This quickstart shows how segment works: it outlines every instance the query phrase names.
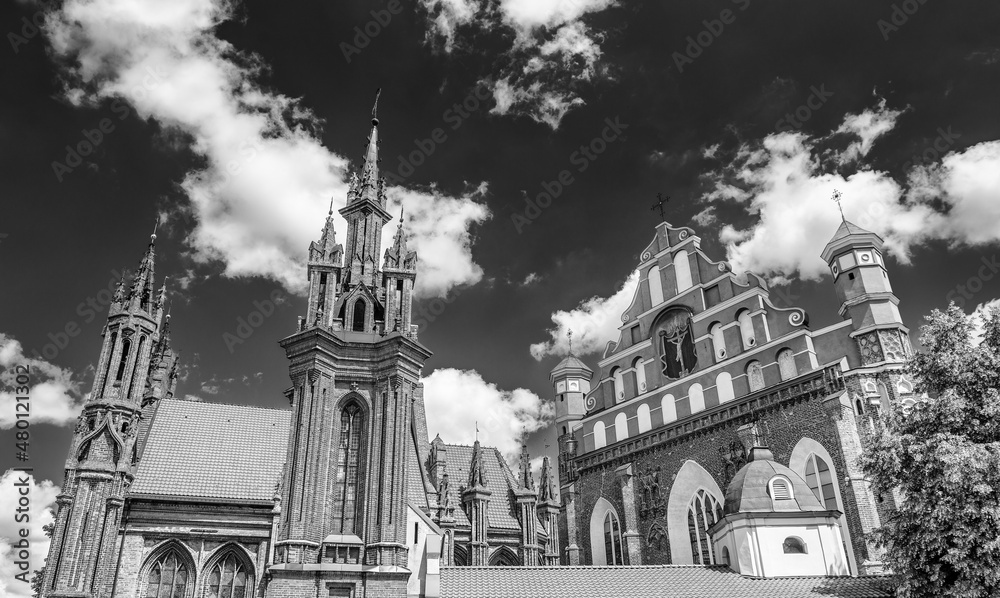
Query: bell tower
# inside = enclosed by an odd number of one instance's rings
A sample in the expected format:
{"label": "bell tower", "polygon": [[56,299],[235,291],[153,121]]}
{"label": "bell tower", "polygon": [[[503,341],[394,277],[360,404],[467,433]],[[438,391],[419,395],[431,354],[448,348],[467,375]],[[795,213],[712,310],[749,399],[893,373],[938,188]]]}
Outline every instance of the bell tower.
{"label": "bell tower", "polygon": [[410,326],[411,296],[416,277],[417,254],[407,249],[402,222],[380,272],[377,261],[382,229],[390,217],[386,210],[385,181],[378,173],[378,119],[373,108],[372,128],[360,173],[351,174],[346,206],[338,212],[347,220],[346,246],[340,246],[335,239],[332,204],[319,240],[310,244],[308,268],[308,311],[293,334],[279,342],[288,357],[291,386],[286,392],[293,412],[285,468],[281,489],[281,517],[266,596],[283,596],[300,591],[302,570],[316,571],[316,588],[359,596],[367,592],[395,595],[406,590],[408,555],[406,516],[408,479],[421,473],[410,470],[418,461],[413,430],[414,410],[422,410],[420,370],[432,353],[417,341],[417,331]]}
{"label": "bell tower", "polygon": [[570,346],[570,354],[555,367],[550,374],[550,380],[554,386],[555,394],[556,428],[558,436],[559,458],[558,464],[561,505],[559,527],[560,538],[558,544],[566,547],[566,559],[563,564],[576,565],[580,564],[580,553],[578,531],[576,527],[576,494],[575,485],[576,475],[573,465],[573,460],[577,453],[577,439],[573,431],[586,412],[586,396],[590,391],[593,372],[584,362],[574,356]]}
{"label": "bell tower", "polygon": [[62,492],[57,498],[57,509],[41,594],[48,597],[110,597],[115,569],[106,564],[118,562],[118,531],[125,497],[133,480],[141,442],[152,410],[160,399],[172,396],[175,388],[177,359],[170,347],[164,308],[166,290],[165,283],[157,292],[154,287],[155,232],[129,286],[122,278],[112,299],[92,390],[77,423],[66,462]]}

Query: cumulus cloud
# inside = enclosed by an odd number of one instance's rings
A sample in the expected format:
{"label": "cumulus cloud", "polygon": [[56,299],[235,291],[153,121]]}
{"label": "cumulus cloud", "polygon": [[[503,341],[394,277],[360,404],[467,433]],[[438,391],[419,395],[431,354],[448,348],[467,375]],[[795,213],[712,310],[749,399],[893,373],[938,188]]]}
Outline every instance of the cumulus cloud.
{"label": "cumulus cloud", "polygon": [[[488,188],[484,183],[459,197],[447,197],[434,188],[424,191],[399,188],[392,188],[389,193],[391,206],[403,206],[406,220],[404,227],[409,248],[418,252],[419,262],[415,290],[416,298],[445,297],[452,288],[462,285],[474,284],[482,280],[483,270],[472,258],[473,235],[472,228],[488,219],[491,214],[482,200]],[[395,230],[394,226],[387,226],[383,231],[383,248],[390,247]]]}
{"label": "cumulus cloud", "polygon": [[470,39],[481,33],[499,30],[506,32],[509,45],[482,80],[492,88],[497,105],[490,112],[499,115],[525,115],[556,130],[569,110],[585,104],[579,92],[580,84],[598,78],[598,64],[602,56],[603,34],[592,29],[582,20],[586,15],[603,11],[616,4],[615,0],[446,0],[420,0],[428,12],[429,38],[442,40],[442,48],[449,54],[461,46],[475,52],[476,44],[456,44],[460,29],[464,27]]}
{"label": "cumulus cloud", "polygon": [[510,463],[516,463],[520,448],[521,432],[530,434],[547,426],[554,417],[554,407],[529,390],[520,388],[510,391],[499,389],[495,384],[486,382],[477,371],[448,368],[436,370],[422,380],[424,387],[424,398],[430,435],[440,434],[443,440],[450,443],[471,444],[475,441],[477,424],[482,444],[497,447]]}
{"label": "cumulus cloud", "polygon": [[[953,244],[977,245],[1000,241],[1000,202],[996,192],[1000,185],[1000,141],[986,142],[946,155],[940,163],[913,169],[901,183],[888,172],[874,170],[860,163],[852,174],[843,174],[838,168],[848,159],[863,159],[877,139],[890,131],[901,111],[886,109],[883,102],[877,109],[846,117],[843,124],[828,137],[812,137],[796,132],[774,133],[760,140],[742,144],[737,150],[719,158],[722,165],[706,176],[711,186],[701,197],[708,205],[734,204],[743,206],[747,214],[756,218],[746,227],[725,225],[718,236],[727,247],[727,257],[736,272],[751,271],[766,277],[771,283],[784,284],[795,278],[817,280],[828,271],[819,254],[840,223],[840,213],[831,198],[835,189],[841,191],[843,210],[849,220],[884,237],[887,249],[900,261],[908,264],[913,247],[932,239],[945,240]],[[840,153],[829,146],[846,135],[851,139],[847,149]]]}
{"label": "cumulus cloud", "polygon": [[[188,173],[181,184],[189,202],[182,208],[196,223],[186,240],[195,263],[221,265],[227,277],[263,276],[277,281],[293,292],[303,293],[305,282],[303,274],[308,241],[318,237],[331,196],[338,208],[346,201],[348,160],[325,149],[318,139],[319,120],[297,100],[265,89],[257,81],[266,67],[258,57],[241,52],[215,35],[215,27],[231,18],[235,4],[221,0],[182,0],[166,4],[143,0],[69,0],[49,14],[46,29],[56,57],[65,65],[66,97],[78,104],[95,104],[112,98],[126,101],[141,118],[157,120],[174,138],[189,139],[190,149],[205,160],[202,168]],[[468,272],[469,246],[456,245],[456,268]],[[447,203],[446,211],[469,199],[433,194],[434,199]],[[419,214],[434,215],[437,209],[418,210],[414,227],[420,224]],[[343,236],[345,224],[340,222],[338,232]]]}
{"label": "cumulus cloud", "polygon": [[17,396],[25,393],[17,393],[17,366],[28,366],[30,379],[27,395],[30,399],[30,420],[32,424],[40,424],[67,425],[74,421],[81,411],[85,397],[81,394],[79,382],[73,379],[71,370],[61,368],[41,359],[25,356],[21,343],[11,336],[0,332],[0,381],[4,390],[0,390],[0,429],[12,429],[16,423]]}
{"label": "cumulus cloud", "polygon": [[530,345],[531,355],[538,361],[549,355],[565,355],[569,353],[569,333],[572,332],[573,348],[575,354],[584,355],[603,351],[609,341],[617,340],[621,323],[621,316],[631,304],[638,287],[639,271],[632,272],[615,294],[607,298],[595,296],[581,302],[576,308],[567,311],[561,310],[552,314],[551,318],[555,326],[547,331],[551,339]]}
{"label": "cumulus cloud", "polygon": [[[0,519],[0,596],[8,596],[12,598],[28,598],[32,596],[31,585],[14,577],[25,572],[16,563],[21,560],[18,550],[14,545],[21,541],[21,529],[28,530],[27,540],[30,544],[30,555],[28,559],[28,574],[23,578],[30,582],[35,572],[43,566],[50,542],[41,527],[54,523],[55,500],[60,490],[48,479],[37,484],[32,476],[9,470],[0,477],[0,510],[5,516]],[[26,512],[18,512],[20,492],[24,487],[29,491],[30,504]],[[20,522],[15,520],[14,514],[26,515],[29,519]]]}

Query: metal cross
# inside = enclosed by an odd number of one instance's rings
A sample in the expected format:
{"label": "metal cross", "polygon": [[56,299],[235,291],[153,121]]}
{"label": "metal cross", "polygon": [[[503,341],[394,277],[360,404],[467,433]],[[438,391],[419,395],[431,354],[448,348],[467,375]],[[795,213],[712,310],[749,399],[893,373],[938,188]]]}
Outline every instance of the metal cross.
{"label": "metal cross", "polygon": [[661,193],[657,193],[657,197],[659,201],[653,204],[651,208],[654,211],[658,209],[660,213],[662,222],[666,222],[665,211],[664,205],[670,200],[670,195],[664,198]]}
{"label": "metal cross", "polygon": [[831,199],[836,202],[840,211],[842,217],[842,221],[846,223],[846,217],[845,217],[841,203],[842,199],[842,194],[838,190],[834,190]]}

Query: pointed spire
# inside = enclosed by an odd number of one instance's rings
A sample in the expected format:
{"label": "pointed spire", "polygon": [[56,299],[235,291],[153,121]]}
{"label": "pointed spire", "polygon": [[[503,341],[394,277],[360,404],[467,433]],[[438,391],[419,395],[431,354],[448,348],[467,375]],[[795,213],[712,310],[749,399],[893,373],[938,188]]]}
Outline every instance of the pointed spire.
{"label": "pointed spire", "polygon": [[320,241],[310,243],[309,257],[309,261],[314,262],[324,262],[337,264],[339,265],[343,248],[337,243],[334,222],[333,210],[334,200],[331,198],[327,217],[322,231]]}
{"label": "pointed spire", "polygon": [[483,461],[482,449],[478,439],[474,442],[472,458],[470,465],[468,483],[468,488],[486,487],[486,482],[485,467]]}
{"label": "pointed spire", "polygon": [[535,486],[530,466],[530,458],[525,441],[522,438],[522,444],[519,462],[520,469],[518,482],[521,489],[534,490]]}
{"label": "pointed spire", "polygon": [[141,309],[148,312],[153,312],[154,279],[155,249],[156,232],[154,224],[154,231],[150,236],[150,242],[133,279],[128,299],[132,309]]}
{"label": "pointed spire", "polygon": [[400,221],[397,228],[392,246],[386,250],[384,258],[384,268],[401,269],[415,269],[416,256],[415,252],[410,252],[407,247],[404,229],[404,217],[403,208],[401,207]]}
{"label": "pointed spire", "polygon": [[378,151],[379,144],[378,131],[377,105],[380,92],[380,87],[376,93],[376,97],[372,112],[372,128],[369,136],[359,183],[360,187],[357,193],[353,195],[353,201],[359,201],[367,199],[383,207],[385,206],[383,183],[379,178],[378,165],[379,160]]}
{"label": "pointed spire", "polygon": [[126,296],[125,283],[125,275],[127,271],[125,268],[123,268],[121,278],[116,288],[113,298],[112,303],[115,304],[120,304],[124,302]]}
{"label": "pointed spire", "polygon": [[544,456],[543,459],[539,484],[539,502],[545,502],[554,500],[555,496],[553,477],[551,471],[549,456]]}

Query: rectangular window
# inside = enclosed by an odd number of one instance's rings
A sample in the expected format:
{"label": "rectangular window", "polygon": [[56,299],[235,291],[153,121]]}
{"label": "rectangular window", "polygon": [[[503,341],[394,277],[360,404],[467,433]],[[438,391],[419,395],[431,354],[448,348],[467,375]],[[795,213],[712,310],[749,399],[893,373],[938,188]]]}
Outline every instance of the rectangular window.
{"label": "rectangular window", "polygon": [[710,308],[721,303],[721,292],[718,284],[707,288],[704,290],[705,302],[706,308]]}

